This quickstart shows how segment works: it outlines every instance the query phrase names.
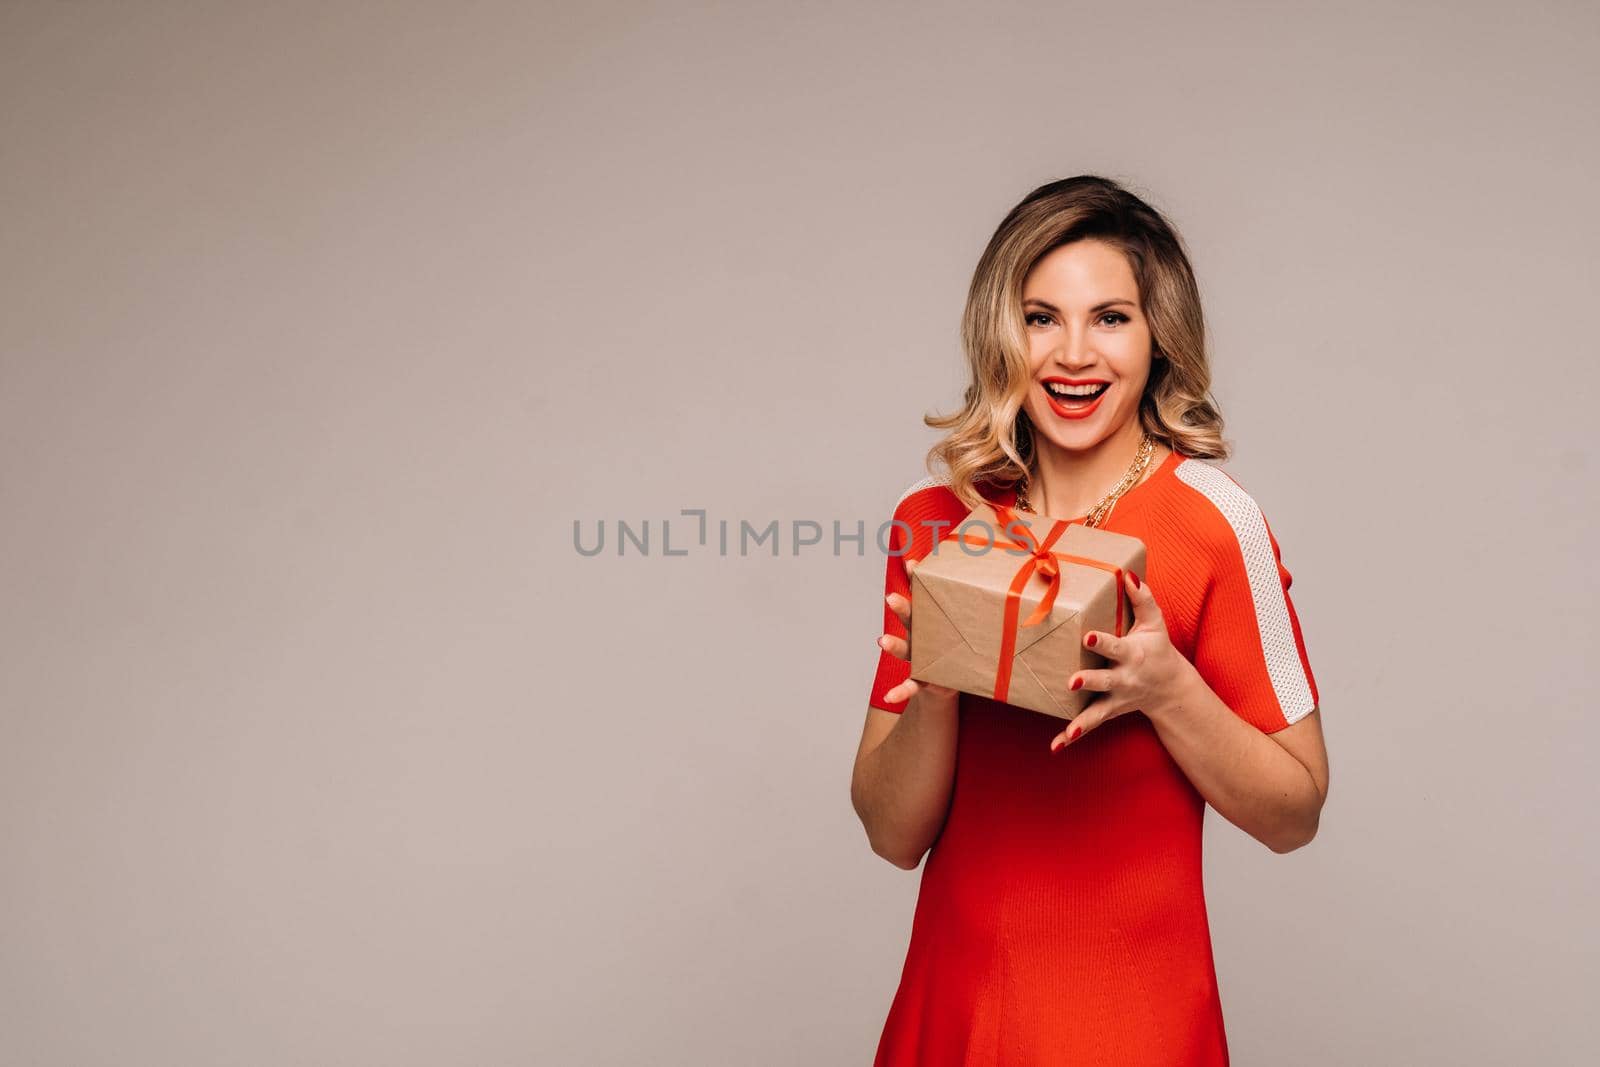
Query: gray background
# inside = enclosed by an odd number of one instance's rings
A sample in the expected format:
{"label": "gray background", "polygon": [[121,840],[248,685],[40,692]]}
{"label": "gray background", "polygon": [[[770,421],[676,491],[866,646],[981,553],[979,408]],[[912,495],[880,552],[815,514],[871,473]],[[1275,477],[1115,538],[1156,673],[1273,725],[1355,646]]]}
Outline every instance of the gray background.
{"label": "gray background", "polygon": [[[881,625],[882,555],[660,555],[660,520],[699,506],[714,520],[880,522],[921,467],[924,411],[953,407],[963,380],[955,333],[970,270],[1002,213],[1035,184],[1083,171],[1123,178],[1171,215],[1194,252],[1236,476],[1264,507],[1282,546],[1322,700],[1333,785],[1316,842],[1280,857],[1208,814],[1207,900],[1236,1063],[1591,1063],[1600,1046],[1590,1000],[1597,981],[1593,647],[1594,339],[1597,11],[1586,4],[692,4],[630,5],[9,3],[0,6],[0,441],[0,731],[0,1058],[8,1064],[840,1064],[869,1062],[903,962],[918,879],[872,856],[847,796]],[[572,522],[653,520],[652,555],[579,557]]]}

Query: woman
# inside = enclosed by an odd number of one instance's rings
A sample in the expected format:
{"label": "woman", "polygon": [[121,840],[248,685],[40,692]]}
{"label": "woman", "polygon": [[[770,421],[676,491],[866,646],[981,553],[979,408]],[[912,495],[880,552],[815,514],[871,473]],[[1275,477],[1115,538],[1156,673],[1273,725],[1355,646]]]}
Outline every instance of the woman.
{"label": "woman", "polygon": [[[1220,415],[1208,398],[1210,379],[1197,286],[1179,238],[1156,210],[1112,181],[1084,175],[1039,187],[1010,212],[985,249],[971,286],[961,332],[972,376],[961,411],[925,421],[949,432],[930,452],[946,473],[911,485],[898,501],[886,579],[885,632],[852,782],[852,799],[875,853],[908,870],[927,856],[903,971],[876,1052],[881,1067],[1036,1064],[1223,1065],[1229,1062],[1202,887],[1202,819],[1205,803],[1276,852],[1290,852],[1314,838],[1329,782],[1315,687],[1277,543],[1255,501],[1211,460],[1227,458]],[[1135,617],[1123,636],[1092,630],[1083,639],[1105,662],[1073,677],[1093,698],[1072,722],[909,679],[909,572],[982,499],[1035,514],[1066,518],[1141,538],[1147,549],[1146,573],[1125,580]]]}

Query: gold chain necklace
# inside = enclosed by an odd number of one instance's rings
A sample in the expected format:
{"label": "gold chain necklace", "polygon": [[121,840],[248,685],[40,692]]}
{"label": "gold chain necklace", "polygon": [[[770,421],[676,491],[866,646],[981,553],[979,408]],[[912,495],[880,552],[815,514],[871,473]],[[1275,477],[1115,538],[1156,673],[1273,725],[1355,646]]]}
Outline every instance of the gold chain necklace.
{"label": "gold chain necklace", "polygon": [[[1096,527],[1103,523],[1120,497],[1138,482],[1149,465],[1154,453],[1154,441],[1147,431],[1142,439],[1134,460],[1120,481],[1087,515],[1084,525]],[[1026,474],[1018,484],[1014,507],[1031,512],[1034,510],[1028,499],[1026,491],[1028,480]]]}

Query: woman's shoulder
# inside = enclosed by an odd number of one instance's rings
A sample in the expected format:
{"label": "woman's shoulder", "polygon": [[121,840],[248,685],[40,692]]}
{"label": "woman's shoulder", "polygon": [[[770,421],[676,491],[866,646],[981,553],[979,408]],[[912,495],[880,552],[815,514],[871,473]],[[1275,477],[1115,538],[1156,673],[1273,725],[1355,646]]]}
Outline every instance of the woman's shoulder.
{"label": "woman's shoulder", "polygon": [[1173,480],[1183,488],[1175,496],[1185,506],[1214,513],[1222,518],[1233,520],[1261,510],[1255,498],[1233,474],[1226,470],[1216,460],[1180,454],[1173,468]]}
{"label": "woman's shoulder", "polygon": [[[915,523],[920,521],[955,522],[965,518],[973,509],[961,500],[952,487],[949,475],[937,474],[919,476],[903,484],[892,510],[895,519]],[[978,493],[987,500],[1005,503],[1010,499],[1006,488],[987,481],[978,481],[974,486]]]}
{"label": "woman's shoulder", "polygon": [[963,506],[951,487],[948,477],[935,474],[922,476],[904,483],[895,500],[892,510],[895,518],[905,521],[914,521],[920,518],[944,518],[958,509],[963,517],[969,509]]}
{"label": "woman's shoulder", "polygon": [[1174,466],[1171,490],[1166,505],[1178,512],[1182,528],[1198,547],[1208,548],[1230,560],[1242,557],[1246,561],[1271,558],[1275,551],[1275,545],[1262,508],[1253,494],[1231,473],[1214,460],[1184,455]]}

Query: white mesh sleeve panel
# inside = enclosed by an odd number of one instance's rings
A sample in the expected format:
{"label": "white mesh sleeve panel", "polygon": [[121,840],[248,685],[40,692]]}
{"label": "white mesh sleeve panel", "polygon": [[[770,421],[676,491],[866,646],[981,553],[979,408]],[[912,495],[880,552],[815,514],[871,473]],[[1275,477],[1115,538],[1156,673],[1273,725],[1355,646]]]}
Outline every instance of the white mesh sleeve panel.
{"label": "white mesh sleeve panel", "polygon": [[935,486],[948,484],[947,480],[942,478],[926,477],[913,483],[902,492],[896,501],[894,506],[897,510],[901,502],[918,491]]}
{"label": "white mesh sleeve panel", "polygon": [[1175,475],[1207,497],[1225,518],[1238,540],[1250,586],[1258,630],[1269,678],[1286,721],[1291,724],[1313,711],[1314,701],[1300,658],[1270,537],[1261,510],[1250,495],[1217,466],[1195,458],[1187,458],[1177,465]]}

